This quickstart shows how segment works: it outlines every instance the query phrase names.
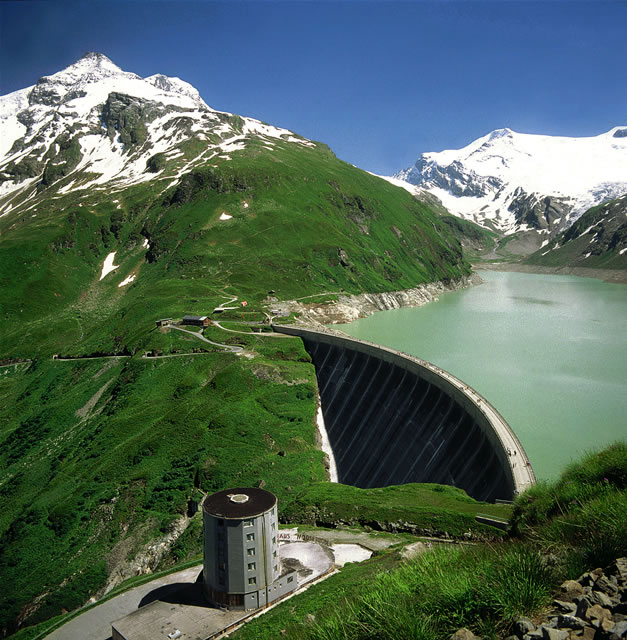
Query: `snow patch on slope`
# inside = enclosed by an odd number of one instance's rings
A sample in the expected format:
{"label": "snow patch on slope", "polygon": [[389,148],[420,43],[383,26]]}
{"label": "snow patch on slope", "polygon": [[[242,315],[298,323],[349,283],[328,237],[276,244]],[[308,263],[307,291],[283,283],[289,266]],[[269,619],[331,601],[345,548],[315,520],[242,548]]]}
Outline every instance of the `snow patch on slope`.
{"label": "snow patch on slope", "polygon": [[118,288],[124,287],[134,281],[136,277],[136,274],[131,274],[121,282],[118,284]]}
{"label": "snow patch on slope", "polygon": [[107,255],[103,264],[101,275],[99,280],[101,281],[106,275],[119,267],[119,265],[115,265],[113,264],[116,252],[112,252]]}

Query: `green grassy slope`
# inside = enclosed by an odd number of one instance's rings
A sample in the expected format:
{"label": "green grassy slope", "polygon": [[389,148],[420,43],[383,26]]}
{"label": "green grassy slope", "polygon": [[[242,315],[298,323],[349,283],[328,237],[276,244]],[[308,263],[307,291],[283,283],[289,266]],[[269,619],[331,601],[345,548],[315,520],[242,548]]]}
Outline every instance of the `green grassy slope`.
{"label": "green grassy slope", "polygon": [[466,255],[473,259],[479,258],[484,253],[493,248],[499,235],[472,222],[450,214],[446,213],[441,215],[440,219],[444,223],[455,238],[459,241],[463,248]]}
{"label": "green grassy slope", "polygon": [[483,503],[470,498],[464,491],[453,487],[434,484],[410,484],[371,489],[362,489],[351,486],[327,482],[312,484],[299,491],[289,505],[285,506],[284,517],[294,522],[314,524],[321,526],[354,525],[369,526],[377,529],[412,530],[423,535],[447,533],[451,536],[460,537],[469,532],[479,537],[483,534],[494,537],[500,536],[502,531],[476,523],[474,516],[480,513],[507,520],[512,509],[507,505]]}
{"label": "green grassy slope", "polygon": [[34,622],[78,605],[103,584],[107,571],[135,553],[146,543],[171,531],[174,521],[186,513],[189,501],[229,485],[256,486],[263,482],[286,505],[292,491],[324,478],[323,454],[316,448],[314,426],[315,373],[299,340],[290,340],[259,347],[253,366],[235,356],[222,353],[159,359],[136,358],[35,362],[27,369],[1,375],[0,382],[0,496],[0,572],[2,583],[13,585],[0,595],[0,628],[9,628],[24,606],[45,590],[47,594],[27,622]]}
{"label": "green grassy slope", "polygon": [[[350,292],[398,290],[434,280],[452,280],[470,272],[459,244],[431,211],[406,192],[336,159],[323,144],[310,148],[277,140],[271,153],[255,140],[229,160],[214,161],[182,177],[175,185],[171,175],[111,193],[94,189],[61,194],[55,185],[0,219],[0,364],[30,359],[30,364],[0,367],[0,583],[13,585],[0,600],[0,627],[5,633],[78,606],[103,587],[107,577],[156,540],[176,532],[191,501],[230,485],[263,485],[277,494],[282,509],[310,485],[324,487],[324,459],[315,442],[315,373],[299,340],[224,333],[216,328],[206,330],[207,338],[247,348],[244,356],[227,353],[180,332],[155,328],[155,319],[207,313],[231,297],[249,301],[246,311],[229,312],[232,319],[260,319],[270,289],[279,300],[339,290]],[[163,558],[154,560],[153,569],[200,552],[199,527],[194,521]],[[117,268],[100,280],[103,261],[113,251]],[[121,356],[115,359],[52,360],[52,356]],[[143,359],[143,353],[201,354],[159,359]],[[136,279],[124,287],[117,286],[132,274]]]}
{"label": "green grassy slope", "polygon": [[541,485],[522,494],[514,503],[517,537],[503,542],[452,548],[446,545],[437,545],[408,561],[402,561],[397,549],[378,555],[359,565],[347,565],[340,573],[311,588],[300,596],[279,605],[232,635],[236,640],[281,638],[304,640],[327,640],[333,638],[349,640],[416,638],[444,640],[461,627],[467,627],[480,637],[505,638],[513,634],[513,623],[521,615],[532,616],[546,608],[552,600],[551,592],[566,578],[572,579],[598,566],[603,567],[627,552],[627,531],[624,526],[627,506],[627,444],[619,443],[605,450],[588,456],[570,467],[556,483]]}
{"label": "green grassy slope", "polygon": [[[112,196],[78,192],[41,204],[29,212],[0,219],[0,292],[4,330],[0,339],[0,357],[25,357],[33,354],[119,352],[135,350],[145,344],[143,332],[156,318],[209,311],[230,292],[258,305],[272,288],[281,300],[340,288],[350,292],[399,290],[434,280],[449,280],[470,273],[459,244],[431,212],[406,192],[336,159],[325,147],[308,148],[282,143],[272,153],[252,144],[229,160],[194,171],[168,190],[166,180],[137,186]],[[99,281],[104,257],[115,250],[117,269]],[[136,280],[122,289],[116,285],[133,273]],[[150,250],[142,247],[145,238],[150,242]],[[220,221],[223,212],[233,217]]]}

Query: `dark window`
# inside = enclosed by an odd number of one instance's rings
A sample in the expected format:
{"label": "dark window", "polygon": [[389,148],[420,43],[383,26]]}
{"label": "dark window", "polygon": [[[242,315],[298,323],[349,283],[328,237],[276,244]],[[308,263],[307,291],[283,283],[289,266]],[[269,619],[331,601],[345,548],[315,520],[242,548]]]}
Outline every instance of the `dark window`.
{"label": "dark window", "polygon": [[293,582],[293,576],[289,576],[287,579],[288,584]]}

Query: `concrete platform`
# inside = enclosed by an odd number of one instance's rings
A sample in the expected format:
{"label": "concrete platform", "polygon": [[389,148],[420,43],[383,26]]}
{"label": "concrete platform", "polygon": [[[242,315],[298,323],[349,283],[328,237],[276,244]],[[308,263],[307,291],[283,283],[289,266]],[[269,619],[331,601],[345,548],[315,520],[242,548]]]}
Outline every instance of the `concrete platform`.
{"label": "concrete platform", "polygon": [[297,580],[299,587],[304,584],[313,580],[332,569],[334,565],[334,556],[330,549],[314,542],[289,542],[281,544],[280,548],[281,564],[297,571]]}
{"label": "concrete platform", "polygon": [[[196,604],[165,602],[156,600],[119,620],[112,624],[113,631],[112,636],[113,640],[155,640],[160,639],[167,640],[169,634],[175,635],[176,630],[180,631],[179,640],[205,640],[249,616],[251,612],[218,610],[211,608],[205,604],[200,606]],[[197,592],[201,595],[200,587]]]}

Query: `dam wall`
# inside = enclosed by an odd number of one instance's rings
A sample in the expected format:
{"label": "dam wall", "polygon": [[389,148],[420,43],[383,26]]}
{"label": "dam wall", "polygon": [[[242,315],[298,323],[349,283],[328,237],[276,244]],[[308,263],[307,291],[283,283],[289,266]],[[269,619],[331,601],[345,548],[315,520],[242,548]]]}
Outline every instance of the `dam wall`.
{"label": "dam wall", "polygon": [[445,484],[459,487],[479,501],[509,500],[535,482],[533,471],[520,442],[500,414],[477,392],[457,378],[432,364],[409,355],[367,342],[329,333],[289,326],[274,326],[276,331],[301,338],[315,366],[324,421],[337,466],[339,482],[363,488],[380,487],[412,482]]}

